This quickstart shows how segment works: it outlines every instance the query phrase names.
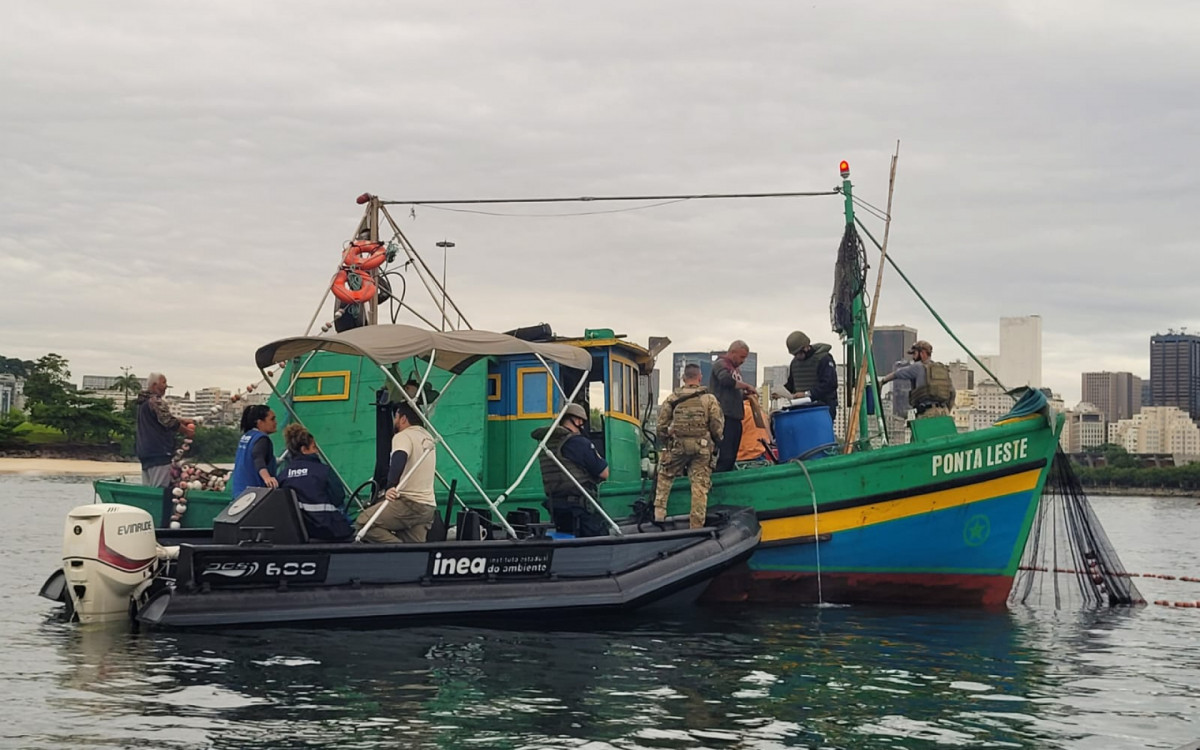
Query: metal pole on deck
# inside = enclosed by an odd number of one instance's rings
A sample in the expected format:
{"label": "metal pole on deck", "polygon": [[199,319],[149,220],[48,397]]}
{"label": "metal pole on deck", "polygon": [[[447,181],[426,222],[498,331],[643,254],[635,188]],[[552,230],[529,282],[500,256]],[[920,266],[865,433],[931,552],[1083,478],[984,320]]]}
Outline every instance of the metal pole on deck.
{"label": "metal pole on deck", "polygon": [[442,303],[441,307],[442,315],[442,323],[441,330],[445,332],[447,324],[447,315],[446,311],[447,297],[446,285],[447,271],[447,261],[448,249],[456,246],[456,243],[446,240],[436,242],[436,246],[443,248],[443,264],[442,293]]}

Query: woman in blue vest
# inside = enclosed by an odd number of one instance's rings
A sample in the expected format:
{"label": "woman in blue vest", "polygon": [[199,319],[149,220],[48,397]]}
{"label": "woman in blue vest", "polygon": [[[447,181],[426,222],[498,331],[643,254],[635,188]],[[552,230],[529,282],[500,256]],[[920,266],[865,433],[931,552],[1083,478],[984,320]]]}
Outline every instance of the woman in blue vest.
{"label": "woman in blue vest", "polygon": [[278,482],[275,477],[277,466],[270,435],[277,430],[276,415],[265,405],[251,405],[244,409],[241,419],[241,427],[243,434],[239,441],[229,487],[233,498],[239,497],[248,486],[278,488]]}
{"label": "woman in blue vest", "polygon": [[284,438],[288,453],[287,462],[278,474],[279,486],[295,492],[310,540],[333,541],[346,541],[353,535],[353,530],[343,510],[346,498],[345,489],[330,468],[321,461],[313,436],[303,425],[292,423],[284,429]]}

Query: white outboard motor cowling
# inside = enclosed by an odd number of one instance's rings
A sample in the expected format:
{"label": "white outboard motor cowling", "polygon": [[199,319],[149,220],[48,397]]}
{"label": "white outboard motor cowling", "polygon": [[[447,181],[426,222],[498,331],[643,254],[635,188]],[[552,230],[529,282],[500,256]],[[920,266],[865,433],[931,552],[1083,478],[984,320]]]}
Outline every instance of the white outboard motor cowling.
{"label": "white outboard motor cowling", "polygon": [[77,507],[69,513],[65,524],[63,548],[63,565],[67,594],[81,623],[95,623],[129,619],[131,595],[140,584],[153,576],[158,568],[157,545],[152,517],[145,510],[121,504],[92,504]]}

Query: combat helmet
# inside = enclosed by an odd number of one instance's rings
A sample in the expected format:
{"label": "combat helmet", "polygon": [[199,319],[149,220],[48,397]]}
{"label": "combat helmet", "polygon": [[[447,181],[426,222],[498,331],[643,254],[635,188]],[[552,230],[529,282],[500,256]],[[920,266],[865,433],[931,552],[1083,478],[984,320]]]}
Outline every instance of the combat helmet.
{"label": "combat helmet", "polygon": [[810,339],[803,331],[794,331],[787,336],[786,342],[786,346],[790,354],[794,355],[811,343]]}

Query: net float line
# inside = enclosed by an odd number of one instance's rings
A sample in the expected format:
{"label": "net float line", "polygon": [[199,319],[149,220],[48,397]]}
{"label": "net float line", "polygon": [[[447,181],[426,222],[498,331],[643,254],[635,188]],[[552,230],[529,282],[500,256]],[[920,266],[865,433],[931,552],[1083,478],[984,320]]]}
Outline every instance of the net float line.
{"label": "net float line", "polygon": [[[1165,580],[1175,580],[1196,583],[1200,583],[1200,577],[1172,575],[1168,574],[1127,572],[1121,571],[1119,572],[1109,572],[1109,575],[1126,578],[1143,578]],[[1100,573],[1099,569],[1080,570],[1065,568],[1054,568],[1031,566],[1021,566],[1017,569],[1037,572],[1079,575],[1096,575]]]}

